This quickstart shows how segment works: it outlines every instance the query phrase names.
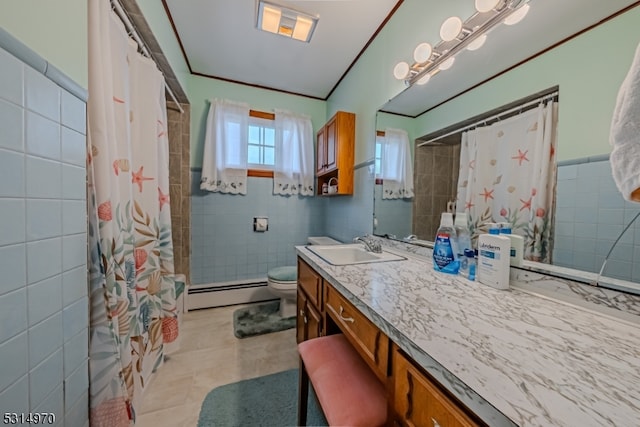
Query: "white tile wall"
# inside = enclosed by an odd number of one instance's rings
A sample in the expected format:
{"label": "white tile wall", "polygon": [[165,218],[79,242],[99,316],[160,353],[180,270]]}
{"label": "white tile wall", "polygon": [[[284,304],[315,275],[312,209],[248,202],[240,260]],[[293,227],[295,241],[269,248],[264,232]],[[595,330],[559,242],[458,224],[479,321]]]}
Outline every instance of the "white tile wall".
{"label": "white tile wall", "polygon": [[2,273],[0,276],[0,295],[22,287],[26,286],[26,253],[24,244],[18,244],[20,245],[4,246],[0,245],[0,270]]}
{"label": "white tile wall", "polygon": [[27,413],[29,410],[29,393],[28,376],[24,374],[24,376],[0,393],[0,408],[17,413]]}
{"label": "white tile wall", "polygon": [[29,380],[30,404],[34,409],[40,405],[52,391],[62,384],[63,378],[63,356],[61,348],[39,364],[31,369],[29,375]]}
{"label": "white tile wall", "polygon": [[86,199],[86,104],[0,48],[0,219],[0,359],[0,407],[3,411],[20,412],[39,411],[55,413],[57,426],[88,426],[88,329]]}
{"label": "white tile wall", "polygon": [[0,325],[2,325],[0,329],[0,343],[20,333],[27,329],[28,322],[27,317],[27,296],[26,289],[23,288],[0,296],[0,307],[5,307],[0,312]]}
{"label": "white tile wall", "polygon": [[24,154],[12,151],[0,149],[0,197],[24,197],[25,187],[25,173]]}
{"label": "white tile wall", "polygon": [[28,372],[28,360],[25,356],[28,352],[28,344],[27,333],[25,332],[0,344],[0,360],[3,360],[0,364],[0,388],[2,390],[24,375]]}

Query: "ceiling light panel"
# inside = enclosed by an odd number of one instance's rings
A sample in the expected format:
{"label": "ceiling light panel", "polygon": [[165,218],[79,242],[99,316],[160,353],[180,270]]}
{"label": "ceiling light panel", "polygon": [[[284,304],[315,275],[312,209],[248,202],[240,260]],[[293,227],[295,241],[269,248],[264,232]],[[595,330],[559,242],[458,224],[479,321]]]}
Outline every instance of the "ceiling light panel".
{"label": "ceiling light panel", "polygon": [[318,21],[317,17],[262,0],[258,0],[257,21],[255,26],[259,29],[286,37],[305,42],[309,42]]}

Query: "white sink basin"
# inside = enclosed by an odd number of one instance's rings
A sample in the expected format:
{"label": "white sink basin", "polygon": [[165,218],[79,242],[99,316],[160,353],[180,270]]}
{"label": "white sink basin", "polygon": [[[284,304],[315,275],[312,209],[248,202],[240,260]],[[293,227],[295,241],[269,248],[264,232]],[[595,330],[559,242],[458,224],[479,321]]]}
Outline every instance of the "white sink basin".
{"label": "white sink basin", "polygon": [[405,260],[406,258],[389,252],[375,253],[366,250],[363,244],[357,243],[355,244],[329,245],[312,245],[306,247],[311,251],[322,258],[327,262],[333,265],[345,265],[366,263],[392,261]]}

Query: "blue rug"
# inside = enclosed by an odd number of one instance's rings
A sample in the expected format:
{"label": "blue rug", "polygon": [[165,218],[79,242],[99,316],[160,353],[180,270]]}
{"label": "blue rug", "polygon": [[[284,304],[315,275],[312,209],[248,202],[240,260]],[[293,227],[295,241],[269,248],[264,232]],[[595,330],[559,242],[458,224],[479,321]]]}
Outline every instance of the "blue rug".
{"label": "blue rug", "polygon": [[[198,427],[244,427],[249,426],[274,427],[297,426],[297,408],[298,368],[238,382],[218,387],[209,392],[202,405],[199,417]],[[310,387],[307,421],[307,426],[327,426],[328,424],[317,403],[313,391]]]}

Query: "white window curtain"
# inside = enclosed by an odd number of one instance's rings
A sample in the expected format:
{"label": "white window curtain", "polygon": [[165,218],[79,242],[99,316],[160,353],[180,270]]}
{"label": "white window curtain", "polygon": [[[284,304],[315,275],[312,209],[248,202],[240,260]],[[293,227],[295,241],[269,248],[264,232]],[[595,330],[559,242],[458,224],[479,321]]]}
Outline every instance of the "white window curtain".
{"label": "white window curtain", "polygon": [[511,224],[512,232],[525,238],[525,259],[543,262],[551,262],[554,191],[556,176],[555,151],[556,139],[557,103],[549,102],[514,117],[463,133],[461,149],[457,200],[458,211],[467,211],[474,240],[481,234],[487,232],[487,222],[507,222]]}
{"label": "white window curtain", "polygon": [[282,195],[291,195],[314,196],[314,137],[310,117],[283,110],[275,110],[275,157],[273,194]]}
{"label": "white window curtain", "polygon": [[216,99],[211,101],[206,125],[201,182],[200,189],[215,192],[246,195],[247,187],[247,164],[249,104]]}
{"label": "white window curtain", "polygon": [[382,140],[380,179],[382,179],[382,199],[412,198],[414,196],[413,173],[413,165],[411,153],[411,149],[407,132],[400,129],[389,128],[385,130],[385,136]]}

